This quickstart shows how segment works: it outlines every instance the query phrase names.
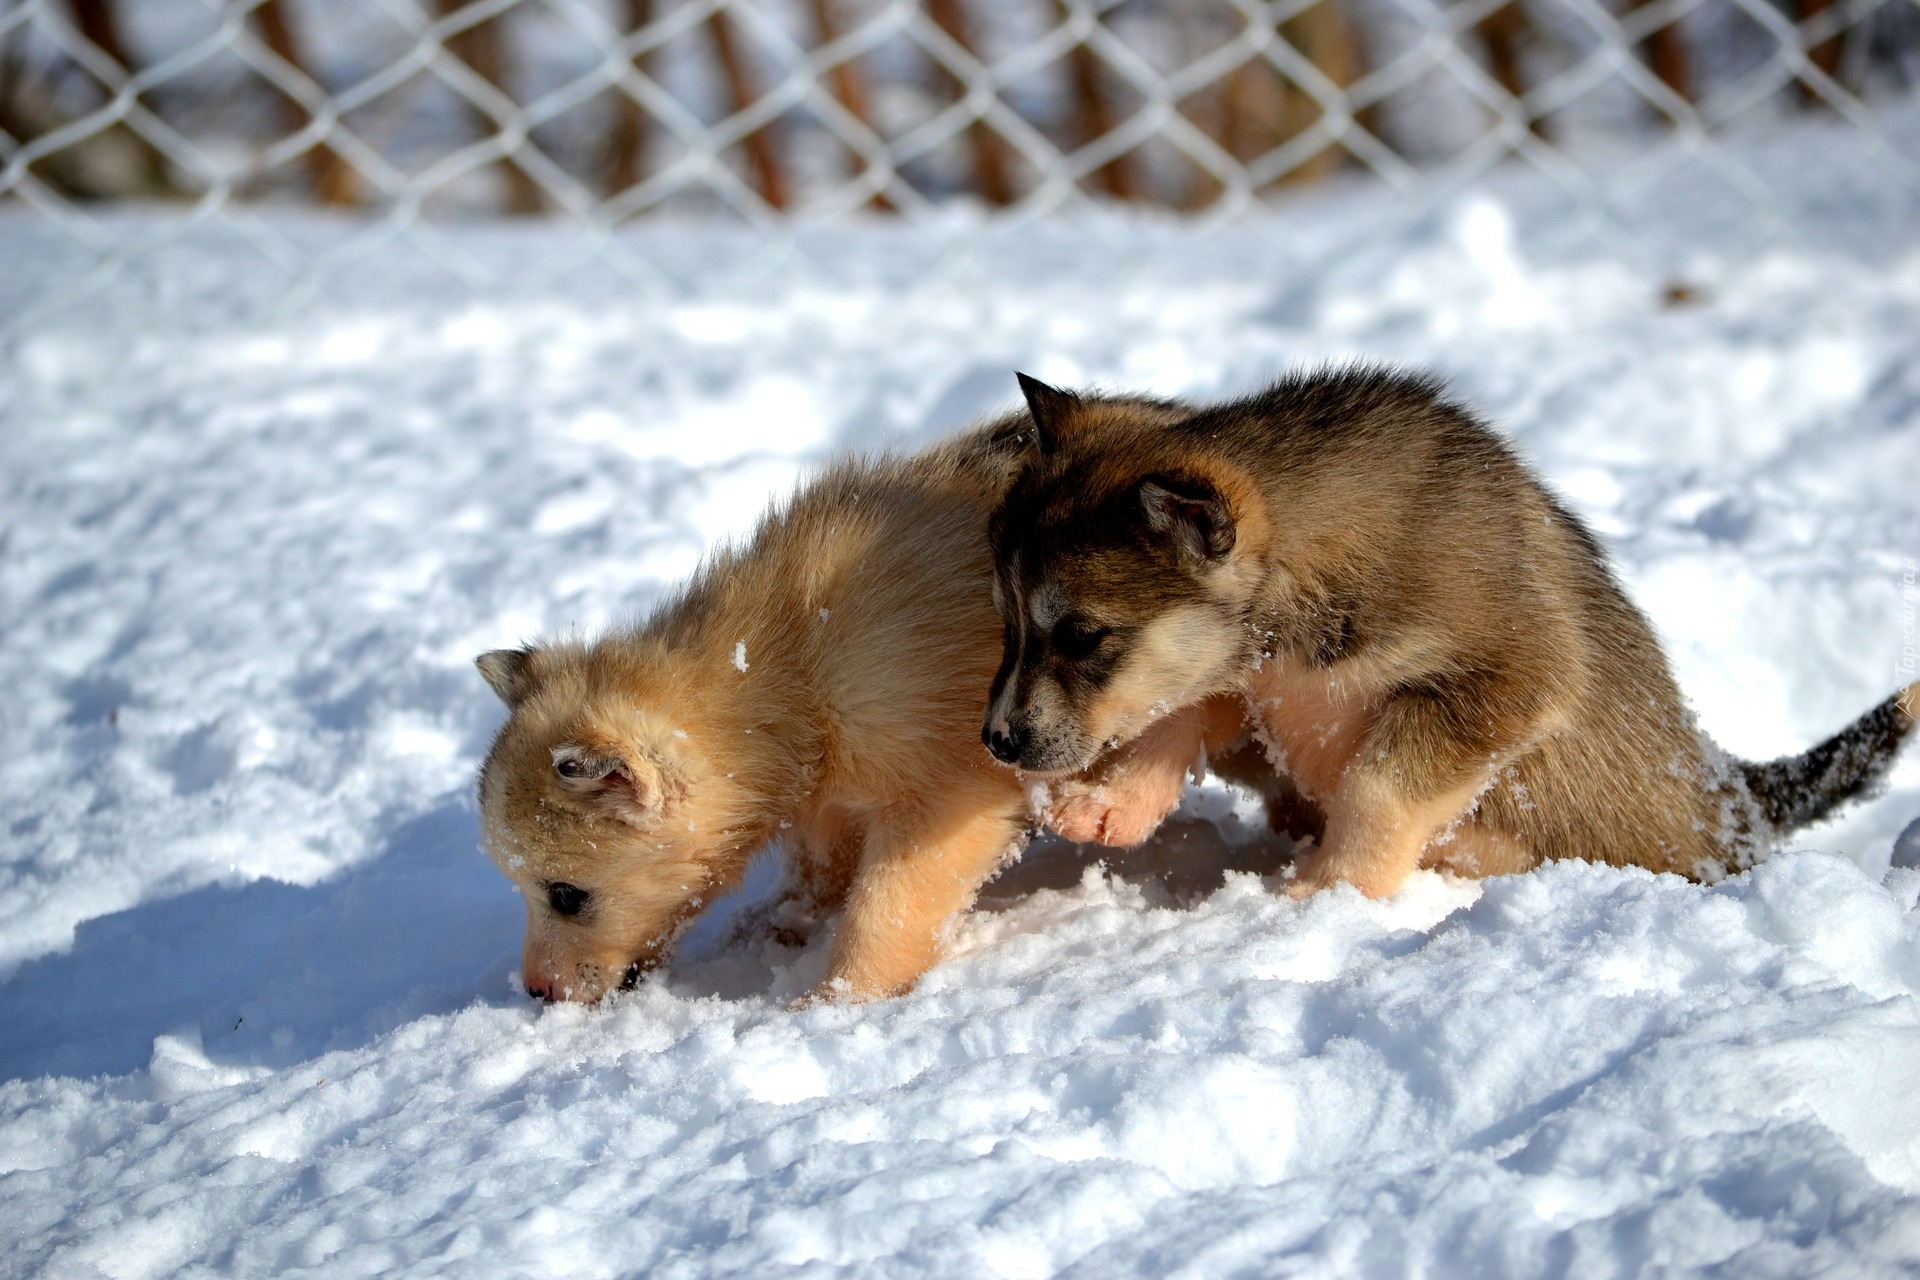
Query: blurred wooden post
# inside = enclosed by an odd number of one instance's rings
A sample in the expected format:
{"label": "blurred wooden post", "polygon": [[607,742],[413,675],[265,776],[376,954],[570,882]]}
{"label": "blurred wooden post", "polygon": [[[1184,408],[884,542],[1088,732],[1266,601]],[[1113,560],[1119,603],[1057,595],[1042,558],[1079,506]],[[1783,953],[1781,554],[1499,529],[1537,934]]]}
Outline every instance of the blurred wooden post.
{"label": "blurred wooden post", "polygon": [[[1483,18],[1475,28],[1485,48],[1492,77],[1518,104],[1525,97],[1526,87],[1520,64],[1520,48],[1531,33],[1531,24],[1519,1],[1515,0]],[[1544,134],[1543,120],[1529,117],[1526,122],[1530,131],[1536,134]]]}
{"label": "blurred wooden post", "polygon": [[[828,72],[831,91],[836,101],[851,115],[870,131],[874,131],[865,85],[851,58],[835,64]],[[840,37],[841,32],[830,0],[810,0],[820,48],[829,45]],[[894,205],[883,192],[876,192],[869,202],[871,207],[880,211],[893,211]]]}
{"label": "blurred wooden post", "polygon": [[1234,158],[1244,164],[1276,146],[1285,121],[1284,87],[1273,70],[1257,58],[1233,69],[1222,88],[1224,113],[1224,147]]}
{"label": "blurred wooden post", "polygon": [[[500,38],[502,15],[498,15],[447,37],[444,43],[445,50],[464,63],[511,100],[506,50]],[[513,214],[532,214],[540,211],[543,203],[540,187],[511,154],[501,159],[506,181],[506,209]],[[476,105],[468,102],[469,112],[483,133],[498,129],[490,116]],[[467,6],[470,0],[438,0],[438,11],[443,17],[455,14]]]}
{"label": "blurred wooden post", "polygon": [[[624,191],[638,182],[643,175],[650,120],[641,104],[625,91],[616,87],[616,105],[614,125],[609,145],[606,191],[610,195]],[[627,0],[627,33],[629,37],[652,23],[652,0]],[[648,54],[641,51],[633,56],[632,65],[642,75],[646,74]]]}
{"label": "blurred wooden post", "polygon": [[[1083,41],[1074,46],[1069,55],[1069,66],[1073,83],[1076,112],[1076,132],[1079,144],[1084,146],[1102,137],[1114,127],[1113,112],[1101,81],[1099,59],[1093,50]],[[1094,173],[1110,196],[1123,200],[1133,200],[1138,192],[1129,156],[1123,155],[1115,158]],[[1071,21],[1071,12],[1064,0],[1056,0],[1056,10],[1062,22]]]}
{"label": "blurred wooden post", "polygon": [[[832,92],[836,100],[852,115],[871,128],[871,122],[864,85],[851,59],[836,64],[828,73]],[[823,47],[836,41],[841,34],[830,0],[811,0],[811,8],[816,27],[818,42]]]}
{"label": "blurred wooden post", "polygon": [[[1328,80],[1343,91],[1360,78],[1361,58],[1353,30],[1340,8],[1339,0],[1323,0],[1282,25],[1282,36]],[[1296,180],[1311,181],[1326,177],[1344,164],[1347,155],[1335,144],[1317,154],[1292,174]],[[1297,132],[1313,126],[1322,110],[1316,100],[1296,87],[1292,87],[1303,118]]]}
{"label": "blurred wooden post", "polygon": [[[316,201],[324,205],[340,207],[355,206],[361,202],[358,175],[324,140],[312,146],[304,155],[310,184]],[[299,43],[279,0],[263,0],[254,10],[264,41],[276,56],[310,79],[315,79],[302,56]],[[305,126],[312,118],[303,105],[289,96],[296,129]]]}
{"label": "blurred wooden post", "polygon": [[[1828,78],[1836,78],[1843,50],[1844,31],[1836,31],[1835,34],[1806,50],[1807,59]],[[1797,19],[1803,23],[1830,9],[1835,0],[1796,0]],[[1797,83],[1801,99],[1806,105],[1818,105],[1823,101],[1806,80],[1800,78]]]}
{"label": "blurred wooden post", "polygon": [[[1232,71],[1222,87],[1222,121],[1219,135],[1223,148],[1242,163],[1253,161],[1292,140],[1318,123],[1324,112],[1318,100],[1290,80],[1264,58],[1255,58]],[[1325,0],[1283,23],[1275,34],[1306,59],[1328,80],[1342,89],[1358,80],[1360,60],[1353,34],[1335,0]],[[1326,147],[1277,179],[1290,183],[1317,181],[1340,167],[1345,154],[1335,145]]]}
{"label": "blurred wooden post", "polygon": [[[721,7],[710,16],[708,23],[716,54],[729,89],[733,113],[737,114],[751,106],[756,97],[734,42],[732,26],[725,9]],[[784,175],[773,152],[769,136],[770,126],[763,126],[742,139],[762,199],[776,210],[787,208],[788,196]]]}
{"label": "blurred wooden post", "polygon": [[133,73],[133,65],[120,35],[112,0],[70,0],[70,8],[76,25],[84,37],[115,61],[129,74]]}
{"label": "blurred wooden post", "polygon": [[[983,119],[974,119],[968,130],[974,165],[977,189],[984,200],[993,205],[1012,204],[1013,195],[1005,153],[1006,144]],[[970,54],[978,56],[971,38],[961,0],[926,0],[927,15],[952,39]],[[963,94],[971,87],[962,84]]]}
{"label": "blurred wooden post", "polygon": [[[1675,22],[1650,33],[1642,45],[1642,54],[1657,78],[1683,100],[1692,101],[1689,51],[1679,24]],[[1629,13],[1644,7],[1653,0],[1629,0]]]}
{"label": "blurred wooden post", "polygon": [[[69,0],[71,14],[82,36],[108,56],[130,77],[138,72],[135,63],[122,39],[112,0]],[[122,121],[113,128],[128,140],[137,159],[138,177],[135,185],[147,193],[173,193],[175,189],[164,158],[156,148]]]}

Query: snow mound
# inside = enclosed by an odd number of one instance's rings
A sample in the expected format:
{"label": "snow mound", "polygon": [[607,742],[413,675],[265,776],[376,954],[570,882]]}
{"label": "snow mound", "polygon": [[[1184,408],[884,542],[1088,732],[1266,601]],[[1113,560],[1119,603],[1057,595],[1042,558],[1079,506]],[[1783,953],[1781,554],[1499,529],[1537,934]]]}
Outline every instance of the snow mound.
{"label": "snow mound", "polygon": [[1790,854],[1717,888],[1574,863],[1476,886],[1424,874],[1394,902],[1370,904],[1345,888],[1297,906],[1242,872],[1191,909],[1149,905],[1140,889],[1089,871],[1073,890],[1044,890],[964,923],[953,960],[898,1002],[788,1012],[809,957],[774,967],[770,992],[721,999],[699,963],[596,1009],[536,1009],[503,993],[275,1071],[189,1032],[158,1037],[147,1070],[122,1079],[19,1079],[0,1088],[0,1186],[21,1264],[53,1274],[159,1275],[194,1264],[230,1274],[617,1274],[1200,1275],[1307,1272],[1508,1275],[1720,1266],[1738,1275],[1920,1264],[1920,914],[1920,872],[1894,871],[1891,892],[1833,856]]}

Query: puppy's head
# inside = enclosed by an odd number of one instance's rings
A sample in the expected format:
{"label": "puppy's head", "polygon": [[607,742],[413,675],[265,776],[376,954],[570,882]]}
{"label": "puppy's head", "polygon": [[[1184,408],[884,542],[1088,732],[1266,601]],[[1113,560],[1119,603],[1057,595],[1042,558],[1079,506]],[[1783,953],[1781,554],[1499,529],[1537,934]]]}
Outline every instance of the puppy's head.
{"label": "puppy's head", "polygon": [[482,768],[479,790],[484,848],[524,896],[527,914],[522,970],[529,993],[548,999],[595,1001],[665,959],[680,932],[706,902],[738,878],[751,843],[727,818],[725,782],[704,767],[696,725],[668,699],[649,697],[684,684],[641,658],[571,645],[484,653],[475,663],[511,711]]}
{"label": "puppy's head", "polygon": [[1247,523],[1262,525],[1252,481],[1244,472],[1191,449],[1172,430],[1188,413],[1179,406],[1153,401],[1083,398],[1021,376],[1040,445],[990,521],[995,602],[1003,621],[1004,651],[983,725],[983,742],[1001,762],[1040,773],[1077,772],[1108,746],[1132,737],[1161,715],[1226,686],[1248,651],[1251,633],[1244,619],[1253,584]]}

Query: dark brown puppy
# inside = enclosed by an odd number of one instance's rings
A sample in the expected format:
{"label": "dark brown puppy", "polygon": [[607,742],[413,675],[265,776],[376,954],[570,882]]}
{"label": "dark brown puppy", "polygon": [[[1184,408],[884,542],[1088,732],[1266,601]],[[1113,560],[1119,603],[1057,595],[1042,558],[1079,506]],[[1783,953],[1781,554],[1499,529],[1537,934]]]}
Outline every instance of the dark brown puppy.
{"label": "dark brown puppy", "polygon": [[[982,735],[1000,760],[1033,772],[1081,771],[1106,748],[1152,731],[1167,713],[1228,692],[1241,697],[1272,758],[1326,814],[1325,838],[1298,870],[1297,894],[1348,880],[1370,895],[1390,894],[1421,864],[1479,875],[1525,870],[1548,858],[1581,857],[1711,880],[1753,863],[1781,836],[1866,790],[1883,775],[1920,712],[1920,685],[1910,686],[1804,756],[1759,765],[1725,758],[1700,737],[1648,623],[1621,591],[1597,542],[1489,429],[1421,376],[1357,369],[1291,377],[1248,399],[1200,408],[1143,399],[1074,396],[1022,377],[1040,444],[990,523],[1006,645]],[[1179,783],[1139,772],[1101,797],[1121,820],[1087,812],[1079,834],[1136,830]]]}

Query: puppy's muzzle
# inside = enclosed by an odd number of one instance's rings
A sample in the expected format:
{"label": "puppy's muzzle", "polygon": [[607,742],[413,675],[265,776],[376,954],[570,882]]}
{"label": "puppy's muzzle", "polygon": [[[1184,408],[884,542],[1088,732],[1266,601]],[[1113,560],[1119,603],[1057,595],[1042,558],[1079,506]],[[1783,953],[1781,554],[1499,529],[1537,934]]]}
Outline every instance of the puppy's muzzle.
{"label": "puppy's muzzle", "polygon": [[529,997],[549,1003],[562,1002],[595,1003],[613,990],[632,990],[652,965],[648,960],[636,960],[624,968],[617,983],[607,983],[605,971],[591,966],[582,966],[577,972],[577,981],[571,983],[557,975],[528,970],[524,977],[524,985]]}

